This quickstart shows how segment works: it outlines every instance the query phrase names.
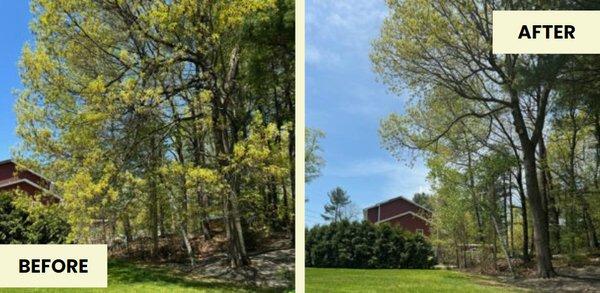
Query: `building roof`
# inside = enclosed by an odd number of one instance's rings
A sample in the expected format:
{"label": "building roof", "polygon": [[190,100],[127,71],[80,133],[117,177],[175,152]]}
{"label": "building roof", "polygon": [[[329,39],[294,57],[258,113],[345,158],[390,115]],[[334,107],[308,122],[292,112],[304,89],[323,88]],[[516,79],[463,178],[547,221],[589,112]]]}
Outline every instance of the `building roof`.
{"label": "building roof", "polygon": [[421,205],[420,205],[413,201],[406,198],[407,197],[401,196],[399,196],[380,202],[374,205],[364,208],[363,211],[365,212],[369,209],[380,206],[385,204],[396,200],[401,199],[412,204],[429,212],[431,213],[433,212],[429,209]]}
{"label": "building roof", "polygon": [[[31,173],[50,183],[50,182],[53,182],[44,176],[36,172],[29,169],[26,169],[26,171]],[[4,165],[11,164],[11,163],[17,165],[17,164],[14,160],[10,159],[8,159],[0,161],[0,166]]]}
{"label": "building roof", "polygon": [[[28,179],[24,178],[11,178],[4,180],[0,181],[0,188],[6,187],[19,184],[26,184],[31,186],[39,190],[47,193],[58,199],[58,200],[62,201],[62,198],[50,190],[41,186],[38,184]],[[35,175],[41,179],[51,184],[51,181],[45,177],[29,169],[24,170]],[[17,165],[13,160],[9,159],[0,161],[0,166],[9,164],[13,164]]]}

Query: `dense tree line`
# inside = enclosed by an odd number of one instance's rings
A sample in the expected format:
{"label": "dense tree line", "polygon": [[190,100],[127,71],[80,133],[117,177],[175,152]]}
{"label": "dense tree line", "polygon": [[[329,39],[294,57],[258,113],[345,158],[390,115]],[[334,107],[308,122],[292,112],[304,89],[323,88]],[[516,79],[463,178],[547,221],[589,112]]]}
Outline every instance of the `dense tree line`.
{"label": "dense tree line", "polygon": [[69,239],[79,242],[95,241],[93,224],[101,222],[101,241],[109,243],[118,236],[128,242],[145,237],[151,239],[151,256],[158,256],[160,236],[177,235],[193,264],[196,252],[189,239],[200,236],[207,241],[216,234],[211,222],[220,222],[227,239],[227,252],[233,266],[249,265],[248,246],[276,233],[293,236],[294,178],[294,1],[289,0],[175,1],[152,0],[134,1],[108,0],[36,0],[31,3],[34,19],[31,25],[35,42],[24,49],[21,62],[23,89],[17,102],[18,132],[22,141],[18,152],[21,164],[42,170],[56,182],[57,191],[63,196],[72,229]]}
{"label": "dense tree line", "polygon": [[375,225],[366,221],[361,222],[344,220],[326,225],[317,225],[307,230],[305,247],[306,257],[305,262],[307,267],[365,268],[389,269],[394,268],[409,268],[422,269],[431,268],[435,263],[432,247],[421,235],[406,232],[400,228],[386,224]]}
{"label": "dense tree line", "polygon": [[434,189],[433,202],[436,242],[449,249],[458,265],[465,267],[468,251],[476,246],[491,260],[481,259],[481,263],[496,265],[497,257],[509,258],[520,257],[526,262],[534,257],[540,277],[555,276],[551,254],[592,251],[598,248],[598,240],[600,213],[598,179],[600,172],[600,109],[598,105],[600,58],[590,55],[528,55],[492,53],[492,10],[574,10],[599,9],[594,1],[506,1],[502,0],[458,1],[388,1],[390,13],[373,48],[372,59],[377,73],[391,89],[400,93],[407,89],[415,96],[403,114],[393,114],[383,121],[380,131],[384,147],[402,159],[409,154],[423,155],[430,169],[430,178]]}

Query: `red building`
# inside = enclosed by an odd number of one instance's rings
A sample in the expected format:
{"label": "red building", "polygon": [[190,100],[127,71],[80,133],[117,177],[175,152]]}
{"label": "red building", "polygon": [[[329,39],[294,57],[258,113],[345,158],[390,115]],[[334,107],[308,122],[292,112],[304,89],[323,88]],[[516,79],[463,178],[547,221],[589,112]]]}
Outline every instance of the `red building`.
{"label": "red building", "polygon": [[412,201],[401,196],[399,196],[366,208],[363,211],[365,219],[368,221],[376,224],[386,222],[399,226],[408,231],[415,233],[421,233],[428,236],[430,235],[430,224],[431,210],[428,209]]}
{"label": "red building", "polygon": [[17,170],[16,164],[11,160],[6,160],[4,161],[0,161],[0,192],[16,190],[20,190],[32,196],[32,197],[37,194],[43,194],[42,200],[45,204],[51,202],[54,203],[59,201],[62,199],[51,191],[51,182],[44,177],[30,170]]}

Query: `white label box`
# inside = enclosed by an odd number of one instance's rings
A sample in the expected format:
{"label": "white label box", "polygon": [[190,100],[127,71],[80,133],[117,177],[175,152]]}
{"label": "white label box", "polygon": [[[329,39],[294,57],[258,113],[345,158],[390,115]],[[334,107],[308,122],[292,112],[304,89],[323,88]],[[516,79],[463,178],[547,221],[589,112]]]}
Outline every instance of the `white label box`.
{"label": "white label box", "polygon": [[74,244],[30,245],[11,244],[7,245],[0,245],[0,287],[9,288],[107,288],[107,245],[84,245]]}
{"label": "white label box", "polygon": [[493,53],[498,54],[600,54],[600,11],[504,11],[493,11]]}

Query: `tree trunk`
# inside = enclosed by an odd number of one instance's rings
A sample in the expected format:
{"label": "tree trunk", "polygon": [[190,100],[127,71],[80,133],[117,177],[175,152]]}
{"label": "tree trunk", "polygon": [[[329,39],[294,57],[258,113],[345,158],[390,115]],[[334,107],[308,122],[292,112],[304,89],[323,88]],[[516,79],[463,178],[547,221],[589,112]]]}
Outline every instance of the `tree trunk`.
{"label": "tree trunk", "polygon": [[[221,83],[216,79],[212,79],[213,94],[211,99],[212,109],[211,113],[212,129],[214,136],[214,144],[216,153],[217,161],[221,170],[225,170],[229,165],[229,159],[232,155],[238,132],[236,125],[231,120],[228,114],[230,106],[235,96],[236,85],[235,81],[238,69],[240,47],[238,43],[231,51],[228,66]],[[229,186],[223,197],[224,205],[225,225],[228,237],[229,255],[232,266],[239,267],[250,265],[250,261],[246,252],[237,198],[239,189],[234,174],[225,174],[226,180]]]}
{"label": "tree trunk", "polygon": [[544,93],[539,97],[538,112],[539,117],[536,117],[536,124],[530,138],[526,124],[521,112],[519,96],[516,91],[511,90],[511,112],[515,129],[518,135],[523,155],[523,165],[525,173],[527,195],[533,216],[534,232],[534,242],[536,254],[538,273],[539,277],[546,278],[554,277],[556,275],[552,265],[552,256],[550,250],[547,214],[544,208],[542,196],[540,192],[537,175],[536,156],[536,145],[543,133],[543,124],[545,117],[546,109],[545,109],[549,91],[547,88]]}
{"label": "tree trunk", "polygon": [[132,240],[130,216],[128,211],[125,211],[123,218],[124,231],[125,235],[125,240],[126,250],[129,256],[130,250],[130,244]]}
{"label": "tree trunk", "polygon": [[212,239],[212,233],[210,227],[210,221],[208,216],[207,209],[209,205],[209,201],[208,196],[205,192],[203,192],[202,186],[197,186],[197,193],[198,201],[201,205],[199,209],[200,211],[200,223],[202,230],[203,236],[206,241]]}
{"label": "tree trunk", "polygon": [[473,203],[476,220],[477,228],[477,234],[478,232],[477,238],[479,242],[483,244],[484,242],[483,220],[481,216],[480,204],[475,187],[475,181],[472,166],[472,156],[469,151],[467,155],[468,162],[467,169],[469,180],[468,185],[469,183],[469,188],[471,195],[471,199]]}
{"label": "tree trunk", "polygon": [[528,218],[527,199],[525,193],[522,177],[522,172],[520,162],[519,167],[516,175],[517,187],[520,198],[521,204],[522,229],[523,230],[522,253],[524,262],[528,262],[531,260],[529,252],[529,235]]}
{"label": "tree trunk", "polygon": [[[514,269],[513,271],[511,260],[510,253],[509,255],[508,248],[507,239],[500,239],[501,244],[501,248],[502,248],[506,258],[509,269],[511,273],[511,275],[515,276]],[[492,214],[492,219],[495,230],[497,235],[501,235],[498,224],[494,216]]]}
{"label": "tree trunk", "polygon": [[535,160],[535,148],[527,142],[524,142],[523,153],[523,160],[525,169],[527,193],[533,217],[534,231],[534,242],[536,254],[538,273],[540,277],[545,278],[555,277],[555,274],[552,264],[552,256],[550,251],[548,225],[547,215],[544,209],[537,179],[537,170]]}
{"label": "tree trunk", "polygon": [[228,247],[232,267],[241,267],[250,265],[250,260],[247,255],[244,240],[239,213],[237,206],[237,199],[234,191],[230,191],[224,200],[225,220],[226,229],[228,240],[229,238]]}
{"label": "tree trunk", "polygon": [[509,174],[509,185],[508,190],[509,202],[509,206],[510,220],[509,224],[510,230],[510,255],[514,257],[514,216],[513,211],[514,213],[513,202],[512,181],[512,177],[510,173]]}
{"label": "tree trunk", "polygon": [[580,194],[582,205],[582,212],[584,223],[587,229],[588,246],[593,252],[597,247],[598,249],[598,240],[597,235],[595,230],[595,226],[591,217],[589,213],[589,204],[583,194],[581,196]]}
{"label": "tree trunk", "polygon": [[[189,240],[188,234],[185,223],[186,217],[182,217],[180,213],[174,212],[175,225],[178,225],[177,229],[180,231],[189,260],[192,267],[195,265],[195,259],[193,250],[191,244]],[[176,201],[172,192],[168,192],[169,203],[173,211],[177,211],[178,207]],[[184,192],[185,194],[185,189]]]}
{"label": "tree trunk", "polygon": [[157,258],[159,250],[159,239],[158,202],[158,197],[156,183],[154,178],[150,178],[150,188],[149,192],[150,200],[149,206],[150,212],[149,211],[150,217],[150,230],[152,242],[152,246],[151,253],[152,258]]}
{"label": "tree trunk", "polygon": [[600,167],[600,114],[598,111],[594,111],[594,135],[596,140],[595,153],[595,168],[593,176],[594,180],[594,185],[597,191],[600,187],[599,177]]}
{"label": "tree trunk", "polygon": [[542,137],[539,143],[540,164],[541,190],[543,195],[545,206],[548,216],[548,222],[550,237],[551,246],[557,253],[560,252],[560,229],[558,221],[559,216],[557,210],[555,197],[552,193],[552,178],[548,163],[546,146],[544,138]]}

